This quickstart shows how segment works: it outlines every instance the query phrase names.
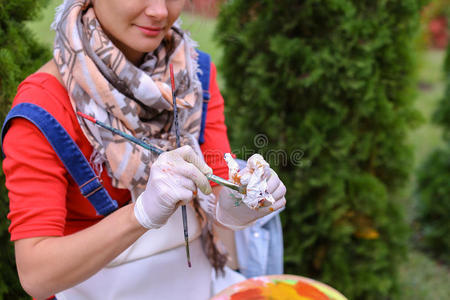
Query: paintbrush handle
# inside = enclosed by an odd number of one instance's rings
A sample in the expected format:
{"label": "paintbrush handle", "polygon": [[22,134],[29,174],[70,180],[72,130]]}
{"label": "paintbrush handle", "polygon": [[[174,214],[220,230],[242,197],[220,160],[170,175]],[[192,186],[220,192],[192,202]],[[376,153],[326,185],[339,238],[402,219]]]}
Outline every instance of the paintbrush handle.
{"label": "paintbrush handle", "polygon": [[170,69],[170,75],[172,91],[173,108],[174,112],[174,123],[175,127],[176,143],[177,148],[181,147],[181,143],[179,135],[179,131],[178,114],[176,99],[175,92],[175,80],[174,75],[173,66],[171,63],[169,67]]}
{"label": "paintbrush handle", "polygon": [[[165,151],[148,144],[137,138],[133,136],[119,130],[103,123],[97,120],[90,116],[80,112],[77,112],[77,114],[86,119],[112,132],[125,138],[126,139],[139,145],[146,149],[151,151],[159,155]],[[218,184],[232,189],[240,192],[241,193],[245,193],[245,187],[240,186],[222,178],[213,174],[209,174],[205,176],[210,180]]]}
{"label": "paintbrush handle", "polygon": [[[171,64],[169,65],[170,71],[170,75],[172,91],[172,95],[174,115],[174,120],[176,140],[176,144],[177,148],[181,147],[181,143],[179,133],[178,115],[176,99],[175,92],[175,80],[174,76],[173,65]],[[187,214],[186,205],[182,205],[181,207],[182,211],[182,217],[184,233],[185,243],[186,247],[186,251],[188,266],[191,267],[190,255],[189,246],[189,240],[187,220]]]}
{"label": "paintbrush handle", "polygon": [[222,178],[213,174],[207,174],[206,176],[209,180],[221,185],[237,191],[241,193],[244,193],[245,188],[229,181]]}
{"label": "paintbrush handle", "polygon": [[115,133],[116,134],[121,136],[141,146],[146,149],[151,151],[159,155],[166,151],[160,149],[148,144],[137,138],[133,136],[114,128],[107,125],[99,121],[96,121],[96,124]]}

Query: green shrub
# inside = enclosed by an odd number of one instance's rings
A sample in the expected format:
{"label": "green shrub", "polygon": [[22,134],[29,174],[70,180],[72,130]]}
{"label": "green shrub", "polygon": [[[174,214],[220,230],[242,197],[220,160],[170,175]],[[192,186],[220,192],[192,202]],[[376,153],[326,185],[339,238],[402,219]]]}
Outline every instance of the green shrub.
{"label": "green shrub", "polygon": [[[18,85],[25,77],[38,69],[38,67],[51,57],[50,51],[45,47],[37,43],[31,33],[25,26],[25,22],[31,20],[36,16],[38,11],[47,4],[47,0],[41,1],[25,0],[23,1],[2,1],[0,4],[0,119],[1,125],[10,107],[11,102],[15,94]],[[6,216],[9,210],[7,192],[4,184],[5,180],[3,172],[0,169],[0,212],[1,216],[0,229],[0,242],[2,251],[0,253],[0,299],[14,299],[29,298],[22,289],[18,280],[17,273],[15,265],[13,248],[8,231],[9,222],[7,221]]]}
{"label": "green shrub", "polygon": [[342,292],[350,299],[393,299],[397,292],[397,266],[405,258],[407,229],[398,201],[400,190],[405,186],[412,169],[412,149],[406,142],[407,131],[420,120],[420,115],[413,107],[414,60],[413,42],[419,23],[419,12],[423,2],[416,0],[382,1],[337,0],[318,1],[247,0],[233,0],[224,5],[219,16],[217,34],[224,51],[221,71],[226,81],[226,113],[233,152],[246,159],[253,150],[265,155],[278,172],[287,187],[287,208],[282,214],[285,244],[285,273],[292,273],[315,278],[330,284]]}
{"label": "green shrub", "polygon": [[424,248],[447,264],[450,264],[450,224],[449,220],[450,212],[450,44],[447,50],[445,66],[446,84],[447,85],[446,92],[443,98],[440,102],[434,116],[434,121],[443,127],[444,139],[446,142],[446,147],[442,149],[436,149],[418,170],[418,215],[417,220],[420,225],[421,235],[423,240]]}
{"label": "green shrub", "polygon": [[428,158],[421,167],[418,172],[419,192],[418,219],[420,225],[424,248],[432,252],[433,255],[447,264],[450,264],[450,224],[449,220],[450,210],[450,186],[449,182],[450,174],[450,146],[446,149],[436,149]]}
{"label": "green shrub", "polygon": [[[446,59],[445,60],[444,67],[446,87],[446,91],[444,97],[440,102],[436,111],[434,115],[434,119],[436,123],[443,127],[444,136],[443,137],[446,142],[450,144],[450,43],[447,49]],[[449,24],[449,32],[450,30],[450,22]]]}

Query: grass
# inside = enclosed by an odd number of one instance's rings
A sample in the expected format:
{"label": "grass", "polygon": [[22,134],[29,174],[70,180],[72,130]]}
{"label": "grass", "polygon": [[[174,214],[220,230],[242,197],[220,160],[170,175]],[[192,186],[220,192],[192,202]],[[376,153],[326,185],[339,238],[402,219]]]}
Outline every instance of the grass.
{"label": "grass", "polygon": [[210,54],[213,61],[217,63],[221,60],[222,50],[214,40],[214,32],[216,23],[215,19],[208,18],[196,16],[185,12],[182,16],[183,24],[183,28],[191,33],[191,35],[195,41],[197,41],[200,50],[204,51]]}
{"label": "grass", "polygon": [[415,150],[415,164],[420,165],[423,161],[434,148],[442,145],[442,132],[439,127],[432,123],[432,115],[438,103],[444,94],[445,87],[443,69],[442,71],[445,53],[443,50],[430,50],[422,53],[419,61],[418,84],[418,93],[415,105],[418,110],[422,113],[425,119],[425,123],[410,134],[410,141],[413,145]]}
{"label": "grass", "polygon": [[429,299],[431,300],[450,299],[450,276],[448,268],[441,266],[421,252],[415,250],[411,250],[408,255],[404,264],[400,268],[400,274],[401,300],[424,300]]}
{"label": "grass", "polygon": [[52,47],[55,34],[50,28],[50,26],[53,21],[55,13],[55,8],[63,1],[59,0],[51,0],[47,8],[43,10],[41,15],[34,21],[29,23],[28,26],[37,38],[40,41],[44,44],[49,45],[47,46]]}
{"label": "grass", "polygon": [[[444,51],[429,50],[419,54],[420,60],[418,76],[416,108],[422,112],[425,121],[423,125],[410,133],[409,139],[415,150],[415,166],[420,165],[431,151],[442,144],[441,135],[441,129],[431,123],[431,118],[437,104],[444,92],[444,85],[442,68],[444,56]],[[415,249],[415,245],[411,245],[408,255],[400,268],[400,274],[399,278],[401,290],[401,300],[440,299],[450,299],[450,273],[447,267],[440,265],[425,254]],[[197,41],[201,50],[208,52],[216,63],[220,61],[222,50],[214,43],[215,20],[184,13],[182,17],[184,28],[191,32],[192,38]],[[53,19],[54,9],[61,1],[57,0],[52,0],[40,19],[29,24],[30,29],[35,33],[39,40],[51,47],[53,43],[54,33],[48,29]],[[414,215],[414,176],[407,188],[406,197],[403,204],[409,220],[412,222]],[[219,86],[223,86],[223,81],[219,73]]]}

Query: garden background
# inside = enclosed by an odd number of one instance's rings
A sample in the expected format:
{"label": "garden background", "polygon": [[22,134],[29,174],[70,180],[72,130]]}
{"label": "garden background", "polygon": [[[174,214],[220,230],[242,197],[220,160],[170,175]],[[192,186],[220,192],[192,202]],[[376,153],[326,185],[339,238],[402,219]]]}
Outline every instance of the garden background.
{"label": "garden background", "polygon": [[[398,269],[397,295],[391,297],[397,299],[450,299],[450,275],[445,256],[449,252],[439,255],[424,246],[424,226],[418,218],[420,204],[417,189],[417,169],[424,164],[431,153],[438,147],[443,147],[447,144],[442,137],[443,129],[432,121],[439,102],[443,99],[446,89],[446,84],[444,71],[445,47],[448,41],[448,25],[442,15],[449,1],[433,1],[426,8],[421,9],[420,27],[415,35],[414,50],[415,71],[412,76],[414,89],[410,96],[416,100],[410,102],[422,116],[416,127],[409,130],[406,143],[411,143],[414,155],[413,167],[409,179],[397,195],[396,201],[399,205],[409,228],[408,241]],[[191,9],[183,15],[184,28],[189,30],[201,49],[211,54],[213,60],[218,66],[219,83],[227,99],[233,97],[233,87],[229,84],[230,76],[222,72],[227,69],[224,51],[223,33],[218,34],[217,26],[226,26],[226,21],[215,18],[216,10],[200,9],[201,15]],[[38,19],[26,23],[36,39],[47,48],[51,48],[54,34],[49,29],[55,8],[61,1],[51,0]],[[0,283],[0,298],[8,299],[13,294],[16,299],[20,295],[9,282],[8,276],[12,276],[4,259],[12,260],[11,252],[1,251],[9,255],[3,254],[0,273],[3,277]],[[322,278],[323,273],[317,273],[318,278],[343,291],[338,282],[333,282],[333,275]],[[351,290],[356,299],[366,299],[373,298],[364,289],[360,292]],[[233,150],[240,148],[239,140],[241,137],[230,134]],[[306,274],[295,271],[295,265],[287,269],[292,273],[313,277],[313,273]],[[234,119],[235,111],[227,107],[227,118]],[[291,235],[286,234],[285,246],[289,249]],[[2,241],[8,240],[7,233],[2,231]],[[6,228],[7,224],[6,218],[2,218],[2,228]],[[2,110],[6,107],[8,103],[2,102]],[[450,201],[448,196],[440,201]],[[283,220],[284,225],[289,224],[288,220]],[[306,172],[305,168],[300,168],[300,172]],[[288,194],[287,201],[292,201]],[[0,67],[5,71],[6,65]],[[232,129],[234,124],[228,124]],[[7,213],[2,211],[3,217]],[[260,133],[256,130],[253,134]]]}

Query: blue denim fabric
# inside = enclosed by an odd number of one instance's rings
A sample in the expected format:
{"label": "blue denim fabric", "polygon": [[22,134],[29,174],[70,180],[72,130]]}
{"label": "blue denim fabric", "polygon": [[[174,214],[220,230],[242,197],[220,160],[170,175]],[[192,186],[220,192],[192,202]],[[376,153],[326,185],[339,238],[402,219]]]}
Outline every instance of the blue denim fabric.
{"label": "blue denim fabric", "polygon": [[10,120],[17,117],[25,118],[35,125],[42,132],[61,160],[70,174],[78,185],[82,194],[87,198],[94,207],[99,215],[107,215],[118,208],[117,202],[111,198],[107,191],[103,187],[99,179],[77,145],[66,131],[52,115],[42,108],[32,103],[20,103],[9,112],[3,124],[1,138],[3,143],[3,138],[9,128]]}
{"label": "blue denim fabric", "polygon": [[210,94],[209,90],[210,84],[210,78],[211,60],[210,55],[197,49],[196,50],[199,56],[198,57],[198,62],[199,68],[197,74],[202,86],[203,94],[202,115],[201,122],[201,126],[198,140],[200,145],[204,143],[204,136],[208,106],[210,98]]}
{"label": "blue denim fabric", "polygon": [[[279,213],[283,210],[279,210],[264,217],[258,220],[251,226],[243,230],[235,231],[235,241],[239,267],[240,272],[248,278],[265,275],[283,274],[283,236],[281,223]],[[246,166],[246,162],[243,160],[236,159],[241,169]]]}
{"label": "blue denim fabric", "polygon": [[248,278],[265,275],[279,274],[283,274],[283,238],[279,212],[275,212],[259,220],[253,225],[243,230],[235,231],[235,240],[239,266],[241,273]]}

